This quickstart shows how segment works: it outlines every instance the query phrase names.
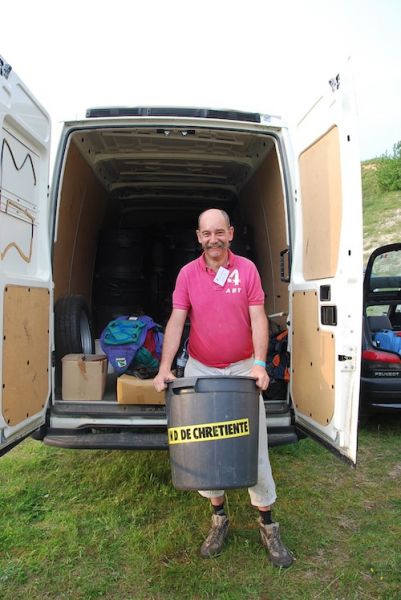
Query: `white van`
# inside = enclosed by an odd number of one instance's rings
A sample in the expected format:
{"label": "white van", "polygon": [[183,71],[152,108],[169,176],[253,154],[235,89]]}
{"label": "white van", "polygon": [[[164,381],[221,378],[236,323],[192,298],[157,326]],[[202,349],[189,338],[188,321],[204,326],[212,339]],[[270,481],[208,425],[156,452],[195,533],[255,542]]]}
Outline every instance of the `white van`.
{"label": "white van", "polygon": [[116,376],[110,372],[103,400],[62,400],[60,358],[70,352],[92,353],[103,326],[116,315],[142,311],[164,324],[171,307],[171,295],[177,270],[199,250],[194,246],[197,215],[206,208],[221,207],[231,215],[235,229],[234,252],[251,256],[259,269],[266,294],[266,310],[274,331],[288,329],[288,348],[291,356],[290,383],[280,397],[265,399],[271,444],[295,441],[301,432],[314,436],[349,462],[356,462],[362,306],[362,211],[358,146],[347,74],[341,73],[327,84],[327,95],[322,95],[291,134],[280,118],[271,115],[227,110],[184,108],[101,108],[88,110],[85,119],[64,123],[50,192],[48,185],[50,122],[48,114],[5,61],[0,61],[1,158],[0,163],[0,248],[1,366],[0,447],[2,454],[31,434],[47,444],[67,448],[166,449],[167,443],[165,406],[161,405],[121,404],[116,401]]}

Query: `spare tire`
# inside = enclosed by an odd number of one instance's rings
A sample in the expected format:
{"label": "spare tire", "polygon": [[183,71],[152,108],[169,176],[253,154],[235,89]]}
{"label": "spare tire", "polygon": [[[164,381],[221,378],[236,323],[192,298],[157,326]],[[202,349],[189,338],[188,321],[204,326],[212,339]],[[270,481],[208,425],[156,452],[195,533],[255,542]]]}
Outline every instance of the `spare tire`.
{"label": "spare tire", "polygon": [[63,356],[67,354],[77,354],[81,353],[90,354],[94,354],[94,340],[89,310],[84,298],[79,295],[70,295],[58,300],[55,306],[55,344],[56,362],[59,364]]}

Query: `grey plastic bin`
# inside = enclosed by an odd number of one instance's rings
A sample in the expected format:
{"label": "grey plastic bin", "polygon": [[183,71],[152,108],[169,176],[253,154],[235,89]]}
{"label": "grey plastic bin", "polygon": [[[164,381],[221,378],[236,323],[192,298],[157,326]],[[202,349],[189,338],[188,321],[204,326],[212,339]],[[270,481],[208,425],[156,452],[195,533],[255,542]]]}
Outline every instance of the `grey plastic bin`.
{"label": "grey plastic bin", "polygon": [[168,384],[166,399],[169,447],[173,485],[178,489],[208,490],[247,487],[255,485],[257,481],[259,418],[259,391],[253,378],[225,376],[209,377],[201,377],[178,378]]}

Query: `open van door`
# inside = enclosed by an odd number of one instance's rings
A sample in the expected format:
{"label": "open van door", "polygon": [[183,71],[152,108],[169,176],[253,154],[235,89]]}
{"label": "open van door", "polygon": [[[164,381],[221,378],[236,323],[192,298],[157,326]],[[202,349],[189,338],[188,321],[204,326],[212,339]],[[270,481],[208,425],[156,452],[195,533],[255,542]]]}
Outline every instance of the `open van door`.
{"label": "open van door", "polygon": [[296,153],[299,173],[299,192],[295,204],[297,226],[295,233],[290,291],[291,317],[290,329],[291,341],[291,394],[298,426],[352,463],[356,463],[362,309],[362,245],[363,241],[360,166],[353,101],[350,83],[349,64],[344,71],[328,82],[327,90],[298,124]]}
{"label": "open van door", "polygon": [[0,350],[1,372],[0,405],[0,455],[4,453],[41,425],[45,419],[45,412],[51,390],[52,285],[49,238],[48,205],[48,180],[50,137],[50,119],[48,115],[4,60],[0,57],[0,297],[1,319]]}

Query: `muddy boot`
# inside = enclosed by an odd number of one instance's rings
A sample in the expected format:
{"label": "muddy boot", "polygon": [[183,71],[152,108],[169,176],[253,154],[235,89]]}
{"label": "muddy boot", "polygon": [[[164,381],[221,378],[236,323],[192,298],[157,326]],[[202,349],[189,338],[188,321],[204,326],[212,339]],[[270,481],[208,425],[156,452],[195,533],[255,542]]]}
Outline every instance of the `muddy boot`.
{"label": "muddy boot", "polygon": [[270,560],[274,566],[281,567],[289,567],[293,563],[294,559],[291,553],[283,544],[280,537],[279,528],[279,523],[264,524],[260,518],[259,521],[259,525],[262,542],[267,551]]}
{"label": "muddy boot", "polygon": [[199,554],[204,558],[210,558],[219,555],[225,540],[228,534],[229,524],[228,516],[214,514],[212,517],[212,526],[207,537],[203,543]]}

